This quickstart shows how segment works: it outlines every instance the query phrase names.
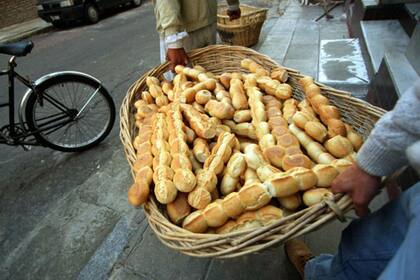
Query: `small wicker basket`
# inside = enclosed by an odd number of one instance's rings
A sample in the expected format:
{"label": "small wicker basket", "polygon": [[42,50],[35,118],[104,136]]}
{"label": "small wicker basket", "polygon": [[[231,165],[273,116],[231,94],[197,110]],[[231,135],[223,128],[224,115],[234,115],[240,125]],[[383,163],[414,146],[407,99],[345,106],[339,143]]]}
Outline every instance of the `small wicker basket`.
{"label": "small wicker basket", "polygon": [[266,18],[267,9],[254,7],[242,4],[240,5],[241,13],[241,18],[234,20],[230,20],[227,14],[227,5],[218,6],[217,25],[217,29],[222,42],[229,45],[236,45],[249,47],[258,43],[261,29]]}
{"label": "small wicker basket", "polygon": [[[143,206],[150,225],[160,240],[169,247],[188,255],[199,257],[215,257],[226,258],[239,256],[259,251],[273,245],[312,231],[337,217],[342,219],[344,213],[352,208],[351,200],[348,196],[337,195],[333,198],[326,199],[318,204],[295,213],[262,228],[245,230],[226,234],[200,234],[192,233],[171,223],[162,208],[153,196]],[[280,67],[277,63],[268,57],[248,48],[219,45],[193,50],[188,56],[193,65],[199,64],[215,74],[221,74],[225,72],[245,72],[240,66],[240,61],[245,58],[251,58],[268,69]],[[338,107],[345,122],[349,124],[364,137],[368,136],[375,123],[385,112],[384,110],[373,106],[366,102],[352,97],[349,93],[340,91],[318,83],[323,93],[332,103]],[[135,111],[134,102],[139,99],[142,91],[146,89],[146,77],[153,76],[160,78],[170,68],[166,62],[146,73],[132,85],[122,103],[120,111],[120,135],[131,170],[136,159],[136,152],[132,144],[135,137],[138,133],[135,123]],[[289,83],[293,89],[293,97],[300,100],[305,96],[297,81],[304,76],[295,70],[286,68],[289,75]]]}

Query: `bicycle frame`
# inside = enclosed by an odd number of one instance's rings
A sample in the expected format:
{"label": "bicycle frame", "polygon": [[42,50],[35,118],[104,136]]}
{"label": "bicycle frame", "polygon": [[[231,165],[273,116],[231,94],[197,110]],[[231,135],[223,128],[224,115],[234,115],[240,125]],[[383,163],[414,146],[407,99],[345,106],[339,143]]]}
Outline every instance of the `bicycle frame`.
{"label": "bicycle frame", "polygon": [[[0,76],[8,75],[8,102],[0,104],[0,108],[3,107],[9,107],[9,124],[10,138],[14,140],[17,135],[16,131],[15,114],[15,77],[23,84],[29,89],[34,90],[34,87],[32,82],[25,78],[15,71],[15,68],[17,65],[15,61],[16,57],[12,56],[9,61],[8,65],[8,69],[0,71]],[[26,142],[21,144],[27,144]],[[35,143],[30,143],[33,144]]]}
{"label": "bicycle frame", "polygon": [[[15,61],[16,57],[12,56],[9,61],[7,70],[0,71],[0,76],[8,75],[8,83],[9,101],[5,103],[0,104],[0,107],[9,107],[9,136],[0,135],[0,144],[19,145],[39,145],[35,138],[33,141],[25,141],[25,138],[32,136],[36,133],[62,125],[66,124],[74,120],[72,118],[69,114],[67,120],[62,121],[35,131],[29,131],[25,126],[23,114],[25,103],[30,94],[36,94],[39,99],[40,104],[42,104],[44,97],[42,93],[36,90],[37,86],[49,78],[66,73],[67,72],[58,72],[47,75],[33,82],[25,78],[14,70],[17,65]],[[20,128],[24,133],[19,134],[16,129],[19,124],[15,122],[15,78],[27,87],[28,89],[22,99],[19,109]],[[45,97],[52,104],[67,114],[65,106],[52,97]]]}

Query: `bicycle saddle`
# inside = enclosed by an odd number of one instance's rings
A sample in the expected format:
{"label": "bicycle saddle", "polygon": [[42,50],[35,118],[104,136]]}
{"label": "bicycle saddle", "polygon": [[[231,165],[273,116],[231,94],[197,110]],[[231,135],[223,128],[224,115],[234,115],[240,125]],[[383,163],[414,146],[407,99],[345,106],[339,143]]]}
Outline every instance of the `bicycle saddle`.
{"label": "bicycle saddle", "polygon": [[0,44],[0,54],[6,54],[16,56],[25,56],[29,53],[30,53],[34,46],[33,42],[31,41],[24,41],[22,42],[13,43],[7,44]]}

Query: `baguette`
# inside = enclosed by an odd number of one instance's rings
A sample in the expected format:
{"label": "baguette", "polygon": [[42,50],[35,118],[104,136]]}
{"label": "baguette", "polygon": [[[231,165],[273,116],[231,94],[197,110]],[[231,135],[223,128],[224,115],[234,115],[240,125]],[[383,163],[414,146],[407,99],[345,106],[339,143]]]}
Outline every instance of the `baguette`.
{"label": "baguette", "polygon": [[289,210],[294,211],[301,206],[302,202],[302,200],[300,194],[297,193],[290,196],[284,197],[278,197],[277,199],[280,205],[286,209]]}
{"label": "baguette", "polygon": [[[165,161],[160,161],[160,163],[154,170],[153,176],[153,180],[155,185],[154,192],[156,197],[159,202],[163,204],[167,204],[175,200],[177,195],[177,189],[172,181],[173,177],[173,170],[169,166],[165,165]],[[155,147],[156,152],[155,157],[159,157],[164,154],[170,152],[163,147],[170,146],[168,145],[156,146],[158,142],[166,143],[168,136],[165,118],[163,113],[157,113],[154,124],[154,133],[152,137],[152,142]]]}
{"label": "baguette", "polygon": [[196,183],[196,179],[194,174],[192,171],[192,165],[189,158],[190,151],[186,142],[187,138],[185,131],[185,126],[182,120],[182,116],[179,103],[174,102],[168,110],[166,110],[169,135],[169,143],[171,147],[178,146],[170,151],[172,156],[171,167],[174,171],[173,182],[178,191],[185,192],[189,192],[193,190]]}
{"label": "baguette", "polygon": [[338,158],[343,158],[353,153],[354,152],[352,143],[345,137],[344,137],[340,135],[336,135],[325,142],[324,146],[332,155]]}
{"label": "baguette", "polygon": [[166,105],[170,102],[169,101],[167,97],[162,90],[159,80],[156,78],[150,76],[146,78],[146,83],[149,88],[150,95],[155,99],[155,102],[158,107],[161,107]]}

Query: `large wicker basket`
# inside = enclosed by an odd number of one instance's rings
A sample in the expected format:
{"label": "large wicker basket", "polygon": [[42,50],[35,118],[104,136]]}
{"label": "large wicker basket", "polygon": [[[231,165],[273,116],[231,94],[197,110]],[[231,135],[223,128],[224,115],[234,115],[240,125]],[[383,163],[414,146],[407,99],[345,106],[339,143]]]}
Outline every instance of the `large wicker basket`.
{"label": "large wicker basket", "polygon": [[[314,230],[336,217],[343,218],[343,214],[352,208],[351,199],[347,196],[337,195],[332,199],[327,199],[316,205],[286,217],[268,226],[255,230],[247,230],[226,234],[195,234],[175,225],[170,222],[156,199],[152,198],[143,206],[151,227],[162,242],[169,247],[185,254],[200,257],[234,257],[258,251],[277,243],[281,243],[291,238],[299,236]],[[192,51],[189,55],[192,64],[199,64],[215,74],[219,74],[223,72],[244,71],[240,66],[240,61],[245,58],[250,58],[263,65],[268,69],[280,67],[275,61],[248,48],[216,45]],[[331,102],[338,107],[345,121],[353,126],[362,136],[366,137],[378,119],[385,111],[361,100],[351,97],[349,93],[339,91],[318,83],[324,95],[329,98]],[[124,146],[127,158],[131,168],[136,159],[136,153],[132,143],[138,132],[135,123],[134,115],[135,111],[134,102],[139,99],[142,91],[146,89],[146,76],[153,76],[161,78],[164,72],[169,71],[167,63],[152,69],[135,82],[130,88],[122,104],[120,112],[121,139]],[[290,77],[288,82],[293,88],[294,98],[301,100],[304,95],[297,81],[303,77],[298,71],[286,68]]]}
{"label": "large wicker basket", "polygon": [[217,29],[222,42],[229,45],[236,45],[249,47],[258,43],[261,29],[266,18],[267,9],[261,8],[256,8],[251,6],[240,4],[241,14],[241,18],[234,20],[230,20],[227,14],[227,6],[223,5],[218,7],[217,24]]}

